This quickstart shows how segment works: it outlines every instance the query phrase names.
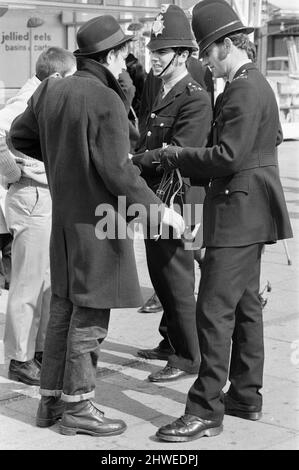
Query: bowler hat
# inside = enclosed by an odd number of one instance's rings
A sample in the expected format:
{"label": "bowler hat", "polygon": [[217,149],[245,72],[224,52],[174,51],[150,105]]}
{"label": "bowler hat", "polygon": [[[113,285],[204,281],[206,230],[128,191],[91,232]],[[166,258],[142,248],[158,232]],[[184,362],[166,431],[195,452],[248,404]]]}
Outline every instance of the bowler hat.
{"label": "bowler hat", "polygon": [[113,16],[109,15],[102,15],[89,20],[80,27],[77,33],[77,42],[79,47],[80,48],[73,52],[76,57],[85,56],[112,49],[134,39],[133,35],[125,35],[125,34],[119,24]]}
{"label": "bowler hat", "polygon": [[160,12],[153,23],[151,31],[150,41],[147,46],[152,51],[165,48],[184,47],[198,50],[194,35],[193,35],[189,21],[183,10],[178,6],[170,4],[171,5],[162,5]]}
{"label": "bowler hat", "polygon": [[255,28],[244,26],[236,13],[225,0],[203,0],[195,5],[192,12],[192,28],[199,46],[200,54],[215,41],[232,33],[242,32],[247,34],[253,32]]}

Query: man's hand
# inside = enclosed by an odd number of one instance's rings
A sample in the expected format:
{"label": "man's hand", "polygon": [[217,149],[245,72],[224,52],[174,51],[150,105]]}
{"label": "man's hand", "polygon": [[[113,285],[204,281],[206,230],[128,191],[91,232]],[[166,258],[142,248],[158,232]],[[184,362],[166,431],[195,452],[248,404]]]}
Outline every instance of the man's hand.
{"label": "man's hand", "polygon": [[21,171],[25,169],[34,171],[34,173],[38,174],[45,173],[45,167],[43,162],[33,159],[28,159],[20,157],[14,156],[15,160],[17,164]]}
{"label": "man's hand", "polygon": [[179,239],[184,232],[185,228],[185,224],[184,220],[181,215],[172,209],[171,209],[167,207],[164,208],[164,212],[161,223],[170,226],[172,226],[174,231],[176,235]]}
{"label": "man's hand", "polygon": [[181,153],[182,149],[181,147],[169,145],[168,147],[162,148],[159,152],[160,167],[161,167],[168,172],[173,170],[177,168],[179,168],[179,154]]}

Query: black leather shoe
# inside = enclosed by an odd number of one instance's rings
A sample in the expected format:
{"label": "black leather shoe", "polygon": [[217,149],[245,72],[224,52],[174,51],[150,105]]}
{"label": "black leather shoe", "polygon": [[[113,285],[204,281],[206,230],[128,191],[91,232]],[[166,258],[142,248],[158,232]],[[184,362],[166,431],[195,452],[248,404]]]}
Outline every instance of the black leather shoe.
{"label": "black leather shoe", "polygon": [[172,423],[162,427],[157,431],[156,436],[160,439],[165,441],[176,442],[184,442],[194,440],[200,438],[204,436],[210,437],[215,436],[221,433],[223,429],[222,421],[217,421],[205,420],[200,418],[196,416],[186,414]]}
{"label": "black leather shoe", "polygon": [[171,381],[186,377],[195,374],[190,374],[180,369],[173,367],[168,364],[166,364],[166,366],[162,369],[155,373],[149,375],[148,377],[149,381],[154,382],[164,382]]}
{"label": "black leather shoe", "polygon": [[108,436],[121,434],[125,431],[127,426],[124,421],[120,420],[105,418],[103,413],[89,400],[85,400],[80,402],[70,403],[66,403],[66,407],[61,420],[60,429],[61,433],[65,435],[74,435],[78,433],[87,434],[94,436]]}
{"label": "black leather shoe", "polygon": [[137,351],[137,355],[140,357],[147,359],[156,360],[156,359],[161,360],[168,360],[169,355],[173,354],[173,351],[169,349],[163,349],[158,346],[156,348],[152,349],[142,349]]}
{"label": "black leather shoe", "polygon": [[163,308],[155,292],[144,304],[143,306],[138,309],[138,312],[141,313],[155,313],[163,310]]}
{"label": "black leather shoe", "polygon": [[39,427],[49,427],[55,424],[57,420],[61,418],[65,408],[65,403],[59,397],[47,396],[42,396],[39,405],[37,412],[36,419],[36,425]]}
{"label": "black leather shoe", "polygon": [[11,359],[8,372],[8,378],[11,380],[18,381],[24,383],[28,385],[40,385],[40,368],[37,364],[34,359],[27,361],[23,362],[14,360]]}
{"label": "black leather shoe", "polygon": [[262,418],[262,409],[254,405],[246,405],[235,400],[226,393],[224,396],[225,414],[249,420],[254,420],[252,421],[258,420]]}

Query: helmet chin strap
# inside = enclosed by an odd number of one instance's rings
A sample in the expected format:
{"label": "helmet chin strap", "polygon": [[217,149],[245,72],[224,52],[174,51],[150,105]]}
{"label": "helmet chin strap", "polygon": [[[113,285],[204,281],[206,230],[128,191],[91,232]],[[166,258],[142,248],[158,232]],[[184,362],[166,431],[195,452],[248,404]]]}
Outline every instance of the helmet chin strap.
{"label": "helmet chin strap", "polygon": [[177,51],[175,51],[174,55],[168,64],[162,71],[161,73],[157,75],[157,77],[162,78],[162,76],[168,69],[172,64],[174,61],[174,60],[178,55]]}

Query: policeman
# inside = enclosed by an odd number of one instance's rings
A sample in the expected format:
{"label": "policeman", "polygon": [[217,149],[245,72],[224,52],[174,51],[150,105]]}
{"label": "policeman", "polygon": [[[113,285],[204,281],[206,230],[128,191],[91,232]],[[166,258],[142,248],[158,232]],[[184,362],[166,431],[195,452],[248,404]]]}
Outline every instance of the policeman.
{"label": "policeman", "polygon": [[[152,68],[154,75],[162,78],[156,99],[146,119],[147,130],[144,148],[140,154],[133,156],[133,162],[140,167],[142,175],[153,190],[159,190],[160,197],[168,204],[173,193],[171,188],[167,188],[167,174],[165,188],[163,184],[162,175],[156,171],[157,167],[155,163],[160,147],[164,145],[197,146],[205,145],[211,124],[212,114],[210,97],[189,74],[186,65],[188,57],[197,47],[188,19],[180,7],[173,5],[164,5],[153,23],[149,45],[151,56]],[[164,368],[149,376],[150,381],[163,382],[177,379],[198,372],[200,359],[195,317],[196,306],[194,294],[194,259],[192,251],[185,251],[182,240],[161,237],[158,241],[147,238],[145,242],[148,267],[152,283],[164,309],[168,336],[172,347],[172,354],[163,356],[169,360]],[[200,199],[195,200],[187,190],[190,185],[189,180],[184,183],[179,202],[188,202],[194,206],[195,202],[202,203]],[[168,190],[169,198],[163,199]]]}
{"label": "policeman", "polygon": [[[278,109],[273,91],[266,80],[247,56],[249,40],[247,35],[253,28],[246,28],[225,0],[204,0],[193,7],[192,26],[200,48],[200,53],[211,68],[215,77],[225,77],[228,81],[215,122],[214,145],[209,148],[200,147],[194,148],[168,147],[161,151],[161,165],[168,170],[178,168],[183,175],[210,179],[210,186],[205,200],[203,221],[204,231],[205,257],[202,269],[197,304],[197,327],[202,360],[198,377],[188,393],[185,415],[174,422],[159,429],[156,436],[165,441],[187,441],[206,436],[218,435],[221,431],[224,413],[255,421],[262,417],[262,386],[264,357],[262,308],[258,297],[261,253],[264,244],[293,236],[279,175],[276,147],[282,140]],[[225,396],[222,391],[228,378],[231,383]]]}

